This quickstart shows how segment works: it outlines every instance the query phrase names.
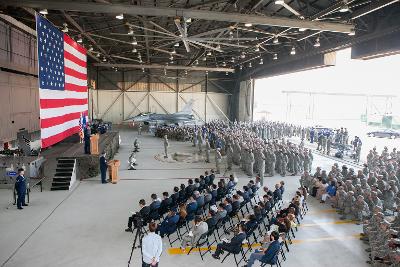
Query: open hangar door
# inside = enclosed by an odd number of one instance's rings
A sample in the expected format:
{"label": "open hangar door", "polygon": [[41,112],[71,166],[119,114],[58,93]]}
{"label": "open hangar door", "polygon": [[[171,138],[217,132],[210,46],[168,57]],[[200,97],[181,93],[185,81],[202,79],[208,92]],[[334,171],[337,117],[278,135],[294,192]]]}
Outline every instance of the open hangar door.
{"label": "open hangar door", "polygon": [[[351,48],[351,59],[366,60],[394,55],[400,53],[400,44],[398,41],[400,38],[400,16],[397,15],[400,10],[400,3],[390,6],[386,6],[379,3],[372,3],[371,6],[367,6],[359,11],[353,13],[354,18],[360,21],[362,17],[362,23],[358,23],[356,29],[355,36],[349,39],[331,39],[329,43],[327,39],[322,44],[322,37],[320,46],[307,50],[302,48],[299,54],[300,47],[295,43],[297,53],[292,55],[290,49],[287,49],[284,54],[279,53],[276,61],[271,55],[265,59],[263,65],[253,64],[253,68],[245,68],[239,74],[240,85],[235,92],[235,98],[244,93],[242,88],[253,88],[244,86],[245,83],[250,84],[250,81],[265,78],[286,74],[326,67],[336,66],[336,52],[344,49]],[[312,42],[304,43],[305,47],[313,46]],[[239,104],[238,110],[242,112],[243,104]],[[286,106],[286,100],[282,100],[281,106]],[[352,93],[351,88],[347,88],[347,93]],[[266,110],[264,117],[268,118],[268,111]],[[254,94],[254,91],[246,94],[249,95]],[[350,76],[345,76],[350,79],[352,73],[349,73]],[[261,90],[269,90],[269,88],[264,88]],[[289,90],[295,90],[292,88],[286,88]],[[307,41],[308,38],[300,42]]]}
{"label": "open hangar door", "polygon": [[95,119],[102,119],[116,124],[120,124],[132,117],[145,112],[151,112],[165,114],[169,114],[179,112],[190,100],[194,99],[193,110],[193,114],[199,122],[204,122],[217,119],[225,120],[229,120],[231,94],[229,90],[232,88],[232,81],[228,78],[220,79],[214,75],[202,73],[195,73],[182,78],[174,73],[176,76],[172,77],[168,76],[162,71],[153,70],[144,72],[133,70],[126,70],[116,71],[95,69],[91,74],[95,81],[95,88],[90,89],[89,96],[89,114]]}

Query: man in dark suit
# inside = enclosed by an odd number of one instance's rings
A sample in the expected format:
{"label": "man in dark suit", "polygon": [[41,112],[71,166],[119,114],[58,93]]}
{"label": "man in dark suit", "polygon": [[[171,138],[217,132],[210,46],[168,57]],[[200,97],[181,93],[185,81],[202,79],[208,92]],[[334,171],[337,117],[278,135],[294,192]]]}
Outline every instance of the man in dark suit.
{"label": "man in dark suit", "polygon": [[189,221],[194,219],[196,211],[197,211],[198,206],[197,202],[192,195],[189,199],[189,203],[188,203],[186,208],[187,212],[187,215],[186,220],[188,220]]}
{"label": "man in dark suit", "polygon": [[188,182],[188,186],[186,188],[186,197],[188,197],[189,198],[193,193],[196,189],[195,185],[194,184],[193,179],[189,179]]}
{"label": "man in dark suit", "polygon": [[176,214],[176,210],[174,209],[172,210],[170,210],[167,216],[164,220],[158,227],[156,231],[156,233],[159,233],[161,237],[165,237],[163,236],[166,235],[173,233],[177,228],[177,224],[179,220],[179,215]]}
{"label": "man in dark suit", "polygon": [[151,196],[152,202],[150,205],[150,215],[151,219],[155,220],[159,219],[160,215],[159,213],[159,209],[161,206],[161,202],[158,198],[156,194],[152,194]]}
{"label": "man in dark suit", "polygon": [[234,196],[233,194],[232,201],[232,210],[234,211],[238,211],[240,208],[240,204],[239,197],[236,193]]}
{"label": "man in dark suit", "polygon": [[103,152],[100,157],[99,161],[101,176],[101,181],[103,184],[107,183],[106,178],[106,174],[108,166],[107,163],[106,157],[106,153],[104,152]]}
{"label": "man in dark suit", "polygon": [[15,182],[15,189],[17,193],[17,208],[21,210],[23,209],[22,206],[29,206],[25,203],[26,185],[26,179],[24,176],[24,169],[20,168],[19,170],[18,168],[18,175]]}
{"label": "man in dark suit", "polygon": [[162,215],[166,213],[170,208],[172,204],[172,200],[169,196],[169,193],[167,192],[163,192],[163,199],[160,206],[159,213]]}
{"label": "man in dark suit", "polygon": [[208,225],[208,229],[212,229],[217,225],[217,221],[216,216],[215,218],[216,212],[213,210],[209,210],[209,215],[206,221],[206,222]]}
{"label": "man in dark suit", "polygon": [[84,153],[86,154],[90,154],[90,138],[91,132],[90,127],[88,124],[84,130]]}
{"label": "man in dark suit", "polygon": [[246,236],[245,231],[245,227],[243,224],[239,224],[238,227],[238,233],[228,242],[223,241],[223,242],[218,244],[216,250],[214,254],[212,254],[212,257],[216,259],[220,259],[219,255],[224,251],[225,251],[236,254],[240,252],[242,246],[242,242],[245,240]]}
{"label": "man in dark suit", "polygon": [[215,173],[213,169],[211,169],[211,173],[209,177],[209,183],[211,186],[214,182],[215,177]]}
{"label": "man in dark suit", "polygon": [[273,193],[273,197],[275,202],[277,202],[282,199],[282,196],[280,188],[280,184],[276,184],[275,187],[275,191]]}
{"label": "man in dark suit", "polygon": [[204,179],[205,183],[206,186],[210,186],[210,178],[208,174],[208,171],[205,171]]}
{"label": "man in dark suit", "polygon": [[280,249],[279,234],[279,233],[275,231],[271,233],[270,238],[270,243],[267,249],[261,250],[257,250],[256,252],[252,253],[247,264],[242,267],[252,267],[256,260],[260,261],[263,263],[274,265],[275,264],[277,259],[276,256]]}
{"label": "man in dark suit", "polygon": [[141,199],[139,202],[140,211],[136,213],[129,217],[128,222],[128,228],[124,230],[127,232],[132,232],[132,228],[133,220],[135,216],[139,216],[143,219],[145,220],[149,217],[150,211],[150,207],[145,205],[147,204],[146,203],[144,199]]}

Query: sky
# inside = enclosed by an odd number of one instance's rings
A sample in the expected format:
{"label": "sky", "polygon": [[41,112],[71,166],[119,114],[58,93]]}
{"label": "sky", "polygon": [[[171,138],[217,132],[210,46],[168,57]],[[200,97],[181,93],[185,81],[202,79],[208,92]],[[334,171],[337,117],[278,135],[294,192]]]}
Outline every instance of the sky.
{"label": "sky", "polygon": [[[383,113],[390,113],[400,118],[400,55],[396,55],[368,60],[351,60],[351,49],[337,51],[336,66],[317,69],[256,80],[255,85],[255,120],[266,116],[257,112],[264,111],[268,112],[267,119],[294,122],[307,125],[324,124],[330,124],[332,128],[348,123],[361,122],[360,117],[368,110],[371,120],[380,118]],[[288,96],[281,92],[285,90],[311,92],[357,93],[368,94],[387,94],[399,96],[387,102],[385,98],[369,98],[367,103],[367,97],[331,96],[317,95],[313,97],[306,94],[292,94]]]}

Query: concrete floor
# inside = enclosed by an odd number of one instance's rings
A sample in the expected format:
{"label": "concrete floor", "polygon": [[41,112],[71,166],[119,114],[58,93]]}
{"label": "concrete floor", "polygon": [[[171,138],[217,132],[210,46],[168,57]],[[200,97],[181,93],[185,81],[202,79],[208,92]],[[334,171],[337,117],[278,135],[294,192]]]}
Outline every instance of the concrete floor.
{"label": "concrete floor", "polygon": [[[133,140],[136,133],[122,130],[121,135],[122,141],[120,150],[116,157],[121,160],[120,175],[121,180],[116,184],[101,185],[98,178],[79,182],[72,191],[57,192],[45,191],[41,193],[36,190],[32,193],[30,206],[21,211],[10,205],[11,193],[7,190],[0,190],[0,266],[126,266],[130,254],[133,238],[132,234],[124,232],[130,211],[136,211],[138,200],[142,198],[149,200],[150,194],[154,192],[160,194],[167,189],[170,193],[173,186],[185,182],[188,177],[197,177],[206,170],[212,168],[214,164],[194,163],[196,164],[158,162],[154,157],[163,151],[162,139],[144,135],[140,137],[142,150],[137,155],[139,165],[137,171],[126,171],[128,155],[132,148]],[[364,251],[364,246],[357,236],[361,231],[361,227],[354,224],[341,222],[338,215],[327,205],[323,205],[310,198],[309,203],[309,212],[305,217],[292,245],[283,266],[366,266],[367,255]],[[202,262],[196,252],[189,256],[169,254],[169,245],[166,239],[160,265],[166,267],[201,266],[233,266],[233,258],[221,264],[208,254]],[[299,185],[298,177],[288,176],[284,178],[277,176],[265,179],[265,183],[270,186],[281,180],[286,182],[285,200],[290,200]],[[193,152],[192,144],[171,141],[171,152]],[[315,155],[314,167],[319,166],[329,168],[334,161]],[[239,185],[243,186],[250,179],[235,167],[234,172],[239,178]],[[140,254],[135,250],[131,266],[140,266]]]}

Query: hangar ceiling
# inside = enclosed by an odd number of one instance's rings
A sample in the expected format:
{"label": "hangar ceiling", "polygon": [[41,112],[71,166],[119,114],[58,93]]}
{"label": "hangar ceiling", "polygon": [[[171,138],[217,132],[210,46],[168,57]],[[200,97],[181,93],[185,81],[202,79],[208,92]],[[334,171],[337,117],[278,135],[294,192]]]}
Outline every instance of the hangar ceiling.
{"label": "hangar ceiling", "polygon": [[370,24],[364,20],[364,16],[368,16],[384,8],[398,6],[398,0],[343,0],[339,1],[321,0],[151,0],[122,1],[118,0],[82,0],[68,1],[56,0],[50,1],[34,0],[0,1],[6,13],[34,28],[34,11],[39,11],[62,30],[67,31],[69,35],[86,46],[94,66],[111,68],[144,69],[176,69],[184,76],[188,71],[214,71],[232,73],[246,72],[259,65],[299,54],[305,54],[333,43],[343,42],[353,39],[353,35],[369,31]]}

